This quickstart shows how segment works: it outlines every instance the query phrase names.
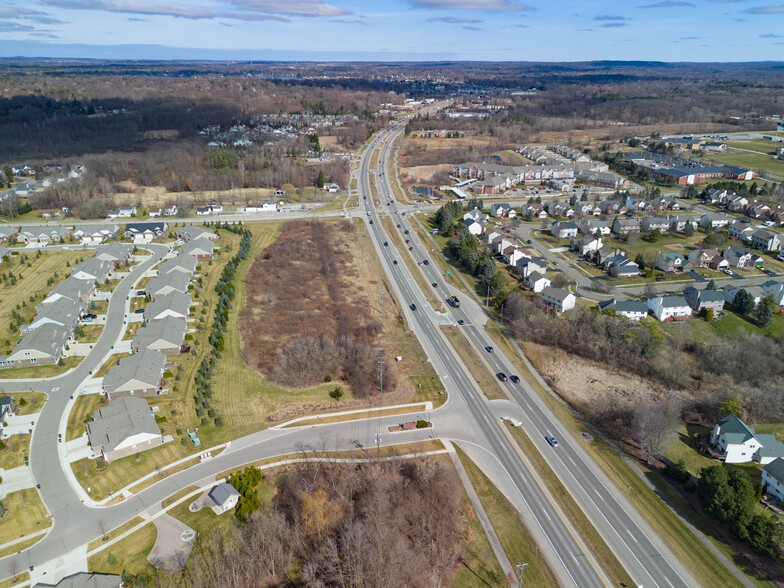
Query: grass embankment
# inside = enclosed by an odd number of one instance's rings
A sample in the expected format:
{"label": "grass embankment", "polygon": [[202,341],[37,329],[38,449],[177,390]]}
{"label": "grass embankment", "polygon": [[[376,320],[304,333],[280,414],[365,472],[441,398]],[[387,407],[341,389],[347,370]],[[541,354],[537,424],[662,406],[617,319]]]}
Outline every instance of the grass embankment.
{"label": "grass embankment", "polygon": [[29,454],[29,448],[31,435],[28,433],[9,436],[4,442],[5,448],[0,451],[0,469],[8,470],[24,465],[24,456]]}
{"label": "grass embankment", "polygon": [[282,428],[290,428],[314,425],[374,418],[398,415],[420,413],[417,418],[424,418],[425,404],[415,406],[386,408],[365,410],[361,412],[350,414],[316,416],[295,422]]}
{"label": "grass embankment", "polygon": [[6,513],[0,525],[0,545],[26,536],[32,533],[48,528],[51,524],[51,518],[46,518],[47,512],[36,489],[27,489],[8,494],[6,498],[2,500],[3,506]]}
{"label": "grass embankment", "polygon": [[633,586],[634,582],[625,569],[572,496],[549,465],[546,460],[522,428],[512,426],[507,424],[508,429],[515,440],[536,471],[545,483],[550,493],[556,500],[573,526],[590,550],[603,570],[615,586]]}
{"label": "grass embankment", "polygon": [[[154,524],[150,523],[108,548],[103,550],[88,558],[87,565],[89,571],[99,573],[120,575],[126,570],[135,575],[143,574],[148,582],[156,573],[155,567],[146,560],[154,545],[157,534]],[[140,585],[137,579],[136,586]]]}
{"label": "grass embankment", "polygon": [[657,533],[673,553],[683,562],[688,562],[688,567],[698,582],[705,586],[741,586],[738,582],[704,544],[699,541],[673,510],[664,503],[633,470],[617,451],[600,438],[557,398],[541,386],[528,369],[497,324],[492,320],[488,325],[488,330],[495,341],[503,350],[520,371],[520,376],[534,389],[560,422],[579,440],[581,432],[589,433],[595,439],[590,443],[579,441],[581,445],[601,468],[606,476],[619,488],[625,491],[628,499],[650,527]]}
{"label": "grass embankment", "polygon": [[558,586],[558,581],[539,550],[533,537],[517,511],[501,492],[458,446],[457,452],[472,484],[510,562],[524,562],[528,563],[524,573],[524,584],[531,586]]}
{"label": "grass embankment", "polygon": [[[381,217],[382,224],[393,244],[397,249],[401,256],[403,261],[416,282],[420,290],[434,310],[439,311],[442,309],[442,303],[439,297],[437,297],[431,284],[421,272],[419,267],[414,261],[408,250],[409,245],[405,244],[400,234],[400,229],[397,229],[392,218],[388,216]],[[406,301],[409,304],[414,301]]]}
{"label": "grass embankment", "polygon": [[196,486],[189,486],[182,489],[176,493],[163,500],[161,503],[161,507],[164,509],[170,505],[173,504],[182,498],[200,489]]}
{"label": "grass embankment", "polygon": [[61,359],[63,365],[57,365],[59,364],[27,366],[0,370],[0,378],[5,379],[33,379],[54,377],[62,374],[79,364],[83,360],[83,356],[71,356]]}
{"label": "grass embankment", "polygon": [[144,521],[141,517],[135,517],[135,518],[112,530],[109,530],[100,537],[90,542],[88,546],[88,552],[93,550],[138,525]]}
{"label": "grass embankment", "polygon": [[460,328],[451,326],[441,325],[441,329],[468,369],[474,382],[489,400],[500,399],[506,399],[507,397],[496,378],[495,374],[489,371],[473,346],[467,339]]}
{"label": "grass embankment", "polygon": [[[41,302],[52,289],[70,273],[70,268],[82,258],[87,259],[95,253],[91,250],[79,251],[43,249],[39,258],[36,251],[20,250],[18,255],[9,255],[7,260],[0,269],[0,277],[4,276],[8,279],[0,279],[0,323],[0,349],[6,354],[11,351],[17,340],[21,338],[18,322],[14,320],[11,313],[15,310],[22,317],[22,323],[29,323],[36,314],[35,305]],[[11,284],[10,273],[14,275],[17,283]],[[1,370],[0,374],[7,371],[18,373],[18,370]],[[30,377],[16,375],[12,377]],[[10,328],[13,322],[15,329]]]}

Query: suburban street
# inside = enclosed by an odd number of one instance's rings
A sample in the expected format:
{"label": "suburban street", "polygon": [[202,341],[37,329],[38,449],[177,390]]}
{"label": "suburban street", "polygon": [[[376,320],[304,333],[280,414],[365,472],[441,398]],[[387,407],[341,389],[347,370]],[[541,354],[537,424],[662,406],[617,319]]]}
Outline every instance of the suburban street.
{"label": "suburban street", "polygon": [[[404,263],[392,263],[410,254],[417,263],[430,258],[429,249],[410,231],[414,251],[397,251],[381,223],[381,214],[390,216],[405,229],[413,229],[403,214],[416,209],[393,201],[390,178],[383,172],[393,139],[405,128],[404,120],[379,133],[364,150],[359,167],[359,209],[346,213],[337,210],[318,217],[356,216],[374,221],[369,227],[371,239],[407,319],[448,392],[448,403],[429,414],[434,428],[389,434],[386,428],[399,422],[396,416],[311,426],[264,430],[231,442],[221,454],[170,476],[113,506],[94,507],[84,501],[83,492],[63,469],[71,467],[62,460],[57,433],[64,433],[71,398],[112,351],[112,347],[122,336],[127,299],[137,281],[170,250],[166,245],[149,245],[152,254],[119,283],[109,305],[106,325],[100,339],[78,367],[55,379],[0,382],[0,392],[39,390],[49,395],[31,438],[30,465],[41,496],[54,522],[47,536],[26,551],[0,560],[0,579],[10,576],[15,571],[42,566],[53,573],[86,554],[86,543],[102,535],[101,526],[110,530],[140,515],[145,517],[160,510],[160,502],[186,486],[206,484],[221,472],[260,459],[289,454],[376,447],[377,442],[384,445],[439,438],[455,440],[518,508],[562,586],[607,586],[610,582],[589,550],[525,460],[505,429],[504,417],[519,421],[638,586],[689,587],[697,584],[679,560],[643,522],[619,490],[611,484],[525,381],[502,383],[509,399],[488,401],[440,330],[440,325],[457,326],[458,319],[466,322],[462,330],[491,372],[515,373],[510,360],[496,347],[494,354],[483,351],[492,342],[483,328],[488,316],[480,306],[463,296],[461,308],[435,312]],[[454,293],[431,258],[430,264],[417,266],[430,283],[437,283],[441,297]],[[313,212],[291,212],[266,215],[269,219],[312,218]],[[371,181],[377,181],[382,207],[375,208],[371,194]],[[376,148],[382,149],[378,171],[370,168],[371,155]],[[244,215],[225,216],[209,220],[258,220]],[[561,442],[557,449],[549,446],[543,437],[552,434]]]}

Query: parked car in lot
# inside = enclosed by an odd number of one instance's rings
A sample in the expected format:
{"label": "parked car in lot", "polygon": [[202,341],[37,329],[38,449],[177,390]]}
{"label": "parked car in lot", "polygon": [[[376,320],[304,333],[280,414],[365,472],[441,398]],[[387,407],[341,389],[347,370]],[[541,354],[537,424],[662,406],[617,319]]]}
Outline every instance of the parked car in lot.
{"label": "parked car in lot", "polygon": [[507,381],[507,376],[502,372],[498,372],[496,375],[500,381],[505,382]]}
{"label": "parked car in lot", "polygon": [[516,375],[512,375],[511,374],[510,379],[513,383],[519,383],[520,380],[518,376]]}
{"label": "parked car in lot", "polygon": [[557,439],[550,435],[547,435],[545,438],[548,443],[549,444],[553,447],[555,448],[559,446]]}
{"label": "parked car in lot", "polygon": [[146,291],[144,290],[138,290],[136,293],[137,296],[146,296]]}

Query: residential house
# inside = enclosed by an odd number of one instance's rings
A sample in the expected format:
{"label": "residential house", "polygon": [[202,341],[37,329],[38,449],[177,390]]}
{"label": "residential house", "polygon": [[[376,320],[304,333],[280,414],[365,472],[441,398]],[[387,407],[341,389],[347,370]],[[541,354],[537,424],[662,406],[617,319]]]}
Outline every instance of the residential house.
{"label": "residential house", "polygon": [[176,205],[171,205],[169,206],[164,208],[163,211],[164,216],[175,216],[178,214],[178,210]]}
{"label": "residential house", "polygon": [[212,210],[208,207],[204,206],[205,207],[197,207],[196,210],[196,214],[201,216],[206,215],[210,215]]}
{"label": "residential house", "polygon": [[763,283],[761,287],[765,295],[770,295],[778,306],[784,306],[784,282],[779,282],[770,280],[764,283]]}
{"label": "residential house", "polygon": [[9,355],[0,357],[0,368],[9,367],[17,367],[35,365],[48,365],[57,363],[61,358],[71,334],[67,328],[54,325],[45,325],[24,336]]}
{"label": "residential house", "polygon": [[688,260],[696,268],[707,268],[715,270],[721,270],[729,267],[729,262],[723,258],[717,249],[713,248],[711,249],[697,249],[690,252],[688,256]]}
{"label": "residential house", "polygon": [[164,236],[168,230],[168,224],[163,221],[152,221],[148,222],[126,223],[124,235],[138,243],[142,243],[149,242],[156,238]]}
{"label": "residential house", "polygon": [[647,300],[647,307],[656,318],[662,322],[669,322],[689,319],[692,313],[692,309],[682,296],[661,296],[651,298]]}
{"label": "residential house", "polygon": [[780,235],[764,229],[758,229],[752,233],[752,245],[754,249],[765,251],[777,251],[781,249],[781,244]]}
{"label": "residential house", "polygon": [[751,250],[747,248],[731,247],[729,246],[725,248],[723,256],[729,263],[730,267],[741,268],[763,267],[763,259]]}
{"label": "residential house", "polygon": [[522,280],[524,286],[536,293],[541,293],[546,288],[551,286],[551,280],[544,275],[537,272],[533,272],[527,276]]}
{"label": "residential house", "polygon": [[74,300],[63,298],[52,304],[40,307],[40,311],[33,319],[30,324],[20,326],[21,333],[25,334],[50,324],[68,329],[69,333],[73,333],[80,320],[82,314],[87,308],[86,303],[80,300]]}
{"label": "residential house", "polygon": [[661,197],[654,198],[652,202],[653,208],[656,210],[665,210],[676,211],[681,209],[680,202],[671,196],[659,196]]}
{"label": "residential house", "polygon": [[170,294],[156,297],[144,310],[144,321],[151,321],[161,320],[170,316],[175,317],[186,318],[190,315],[191,297],[189,293],[174,292]]}
{"label": "residential house", "polygon": [[612,232],[619,235],[626,235],[635,232],[640,232],[641,223],[641,219],[637,218],[618,218],[613,221],[612,228]]}
{"label": "residential house", "polygon": [[528,277],[536,273],[536,274],[545,275],[547,268],[547,262],[545,258],[541,257],[533,258],[523,257],[516,262],[516,270],[519,275],[524,278]]}
{"label": "residential house", "polygon": [[167,317],[161,320],[151,321],[136,332],[131,344],[131,348],[134,352],[139,353],[149,349],[158,351],[164,354],[175,354],[179,353],[184,340],[187,327],[185,318]]}
{"label": "residential house", "polygon": [[625,212],[625,208],[620,201],[611,199],[609,200],[600,201],[599,206],[602,214],[608,215]]}
{"label": "residential house", "polygon": [[770,212],[770,207],[763,203],[758,201],[750,202],[746,212],[747,216],[756,219],[762,219],[767,218]]}
{"label": "residential house", "polygon": [[162,380],[166,361],[166,356],[158,351],[148,349],[124,358],[116,365],[112,367],[103,379],[103,390],[109,399],[124,396],[146,396],[157,395],[161,393],[160,385]]}
{"label": "residential house", "polygon": [[668,233],[670,226],[670,222],[667,218],[658,216],[645,217],[642,222],[642,231],[647,232],[657,230],[662,233]]}
{"label": "residential house", "polygon": [[626,278],[638,276],[640,272],[639,265],[621,253],[617,253],[603,259],[602,264],[610,276],[616,278]]}
{"label": "residential house", "polygon": [[694,269],[694,264],[688,260],[679,252],[671,252],[661,253],[660,251],[655,260],[655,267],[661,271],[667,273],[682,273]]}
{"label": "residential house", "polygon": [[57,225],[41,226],[23,227],[18,235],[18,240],[25,243],[57,243],[69,235],[70,231],[68,227]]}
{"label": "residential house", "polygon": [[18,228],[16,227],[5,225],[0,225],[0,242],[5,243],[18,239],[19,233]]}
{"label": "residential house", "polygon": [[475,208],[468,212],[463,215],[463,220],[470,218],[477,222],[482,223],[486,223],[490,221],[490,216],[482,211],[475,207]]}
{"label": "residential house", "polygon": [[118,210],[118,216],[122,218],[129,218],[137,216],[137,209],[132,206],[130,207],[120,207]]}
{"label": "residential house", "polygon": [[616,315],[624,317],[632,321],[638,322],[648,316],[648,307],[644,301],[634,300],[618,302],[613,298],[609,300],[600,302],[598,306],[600,311],[613,310]]}
{"label": "residential house", "polygon": [[577,236],[578,228],[576,224],[572,221],[556,221],[551,224],[551,234],[557,238],[564,239],[572,238]]}
{"label": "residential house", "polygon": [[502,260],[505,264],[509,266],[516,267],[517,262],[521,259],[527,257],[521,248],[514,246],[509,246],[501,253]]}
{"label": "residential house", "polygon": [[95,258],[104,261],[108,261],[114,264],[115,267],[127,266],[130,262],[133,250],[133,246],[114,242],[112,243],[100,245],[96,247],[96,251]]}
{"label": "residential house", "polygon": [[483,225],[471,218],[463,219],[464,228],[465,227],[469,234],[476,236],[481,235],[484,230]]}
{"label": "residential house", "polygon": [[778,457],[763,467],[761,481],[765,493],[772,496],[779,501],[784,500],[784,458]]}
{"label": "residential house", "polygon": [[190,241],[180,246],[180,254],[194,257],[200,260],[207,260],[213,258],[213,252],[216,246],[214,242],[208,239],[200,239],[196,240]]}
{"label": "residential house", "polygon": [[198,266],[198,260],[196,257],[188,255],[179,255],[161,263],[157,268],[158,275],[162,275],[174,272],[183,273],[192,276],[195,272]]}
{"label": "residential house", "polygon": [[713,204],[719,206],[726,206],[730,199],[737,196],[733,191],[711,188],[706,191],[703,197],[703,202]]}
{"label": "residential house", "polygon": [[726,205],[727,210],[734,212],[742,212],[746,211],[750,201],[746,198],[741,196],[735,195],[729,199]]}
{"label": "residential house", "polygon": [[173,231],[176,236],[186,242],[204,239],[211,241],[216,241],[220,237],[215,232],[198,226],[191,225],[187,225]]}
{"label": "residential house", "polygon": [[715,424],[710,437],[710,444],[720,453],[725,455],[724,463],[744,463],[753,461],[765,465],[769,464],[778,458],[784,457],[784,445],[772,434],[757,434],[753,427],[747,425],[735,415],[729,415]]}
{"label": "residential house", "polygon": [[162,214],[162,209],[160,208],[150,208],[148,211],[148,216],[152,218],[160,217]]}
{"label": "residential house", "polygon": [[714,230],[722,228],[728,225],[730,220],[726,215],[718,213],[705,213],[700,218],[700,226],[704,228],[710,228]]}
{"label": "residential house", "polygon": [[227,483],[216,484],[209,492],[208,496],[212,499],[220,513],[224,513],[235,508],[241,495],[231,484]]}
{"label": "residential house", "polygon": [[600,250],[602,247],[602,241],[601,237],[597,238],[592,236],[586,236],[581,238],[573,237],[571,243],[571,249],[576,252],[580,252],[580,255],[584,256],[590,252],[594,252]]}
{"label": "residential house", "polygon": [[574,308],[576,301],[575,295],[568,291],[560,288],[556,288],[549,286],[543,288],[541,292],[542,299],[548,307],[550,307],[558,313],[562,313]]}
{"label": "residential house", "polygon": [[167,274],[159,275],[151,279],[146,288],[147,294],[154,300],[159,297],[176,292],[187,293],[190,282],[190,277],[186,274],[178,272],[172,272]]}
{"label": "residential house", "polygon": [[691,286],[684,289],[684,298],[692,309],[696,312],[709,309],[718,312],[722,311],[726,300],[724,296],[723,292],[708,289],[700,290]]}
{"label": "residential house", "polygon": [[111,402],[94,413],[93,420],[86,424],[87,436],[95,458],[101,457],[107,462],[159,446],[163,444],[163,436],[156,422],[155,417],[148,404],[143,398],[121,397]]}
{"label": "residential house", "polygon": [[0,396],[0,431],[2,431],[4,423],[8,417],[13,416],[14,410],[14,402],[13,397],[9,396]]}
{"label": "residential house", "polygon": [[502,254],[508,247],[512,246],[513,247],[517,245],[514,242],[508,239],[502,237],[500,240],[496,240],[493,244],[493,251],[498,254]]}
{"label": "residential house", "polygon": [[747,286],[743,287],[733,286],[728,286],[723,289],[723,293],[726,301],[731,304],[734,304],[735,297],[742,289],[749,293],[755,306],[759,304],[766,294],[761,287],[755,286]]}
{"label": "residential house", "polygon": [[697,222],[693,217],[681,215],[668,216],[669,226],[670,230],[674,232],[685,232],[687,225],[691,225],[692,229],[696,230],[697,226]]}
{"label": "residential house", "polygon": [[95,285],[87,281],[78,279],[71,276],[54,287],[38,306],[39,308],[53,304],[63,299],[68,299],[74,301],[78,301],[87,302],[92,294],[95,292]]}
{"label": "residential house", "polygon": [[751,244],[753,240],[752,235],[758,228],[745,221],[734,220],[729,226],[728,233],[729,236],[740,240],[745,243]]}
{"label": "residential house", "polygon": [[542,219],[547,218],[548,214],[544,209],[544,206],[540,203],[530,203],[522,206],[521,211],[522,215],[526,216],[530,215],[531,217],[536,218]]}
{"label": "residential house", "polygon": [[630,195],[625,202],[625,206],[628,212],[640,213],[641,212],[649,212],[653,210],[653,205],[645,200],[637,198],[632,198]]}
{"label": "residential house", "polygon": [[594,235],[607,236],[612,232],[608,221],[597,219],[588,219],[580,222],[580,231],[586,235]]}
{"label": "residential house", "polygon": [[76,264],[72,267],[71,278],[101,283],[106,281],[114,268],[114,264],[109,261],[105,261],[93,257],[80,264]]}
{"label": "residential house", "polygon": [[84,244],[90,244],[101,243],[108,240],[115,239],[119,233],[119,226],[112,223],[105,224],[83,225],[76,225],[72,234],[73,238],[80,240]]}
{"label": "residential house", "polygon": [[490,216],[496,218],[507,218],[511,219],[516,217],[516,213],[512,206],[508,203],[492,203],[490,211]]}

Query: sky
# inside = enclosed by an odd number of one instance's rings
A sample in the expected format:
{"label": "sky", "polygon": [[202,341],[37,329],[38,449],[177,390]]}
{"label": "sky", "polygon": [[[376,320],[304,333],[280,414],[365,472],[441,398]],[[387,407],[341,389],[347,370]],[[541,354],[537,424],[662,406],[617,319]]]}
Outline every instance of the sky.
{"label": "sky", "polygon": [[529,0],[346,0],[0,0],[0,56],[107,58],[119,59],[356,60],[418,61],[427,60],[518,61],[652,60],[665,61],[784,61],[784,0]]}

